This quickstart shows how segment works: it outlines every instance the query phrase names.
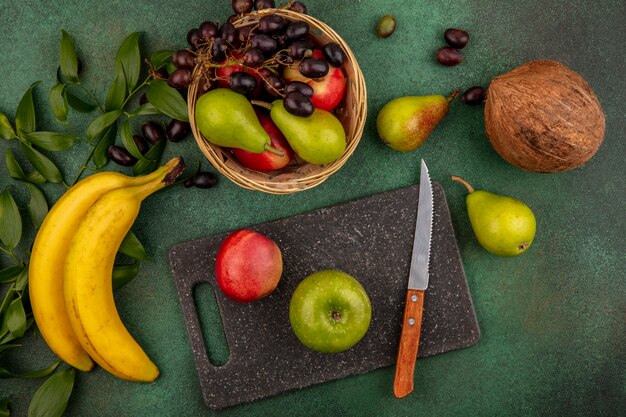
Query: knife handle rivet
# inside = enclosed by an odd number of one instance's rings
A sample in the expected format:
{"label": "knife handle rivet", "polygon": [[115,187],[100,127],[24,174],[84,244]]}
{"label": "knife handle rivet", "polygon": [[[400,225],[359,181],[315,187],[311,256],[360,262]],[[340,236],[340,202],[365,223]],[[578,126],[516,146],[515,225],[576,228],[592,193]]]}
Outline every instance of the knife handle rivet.
{"label": "knife handle rivet", "polygon": [[414,302],[416,302],[418,299],[417,295],[412,295],[411,297],[411,301]]}
{"label": "knife handle rivet", "polygon": [[411,326],[413,326],[415,323],[415,319],[413,318],[409,318],[408,320],[408,324]]}

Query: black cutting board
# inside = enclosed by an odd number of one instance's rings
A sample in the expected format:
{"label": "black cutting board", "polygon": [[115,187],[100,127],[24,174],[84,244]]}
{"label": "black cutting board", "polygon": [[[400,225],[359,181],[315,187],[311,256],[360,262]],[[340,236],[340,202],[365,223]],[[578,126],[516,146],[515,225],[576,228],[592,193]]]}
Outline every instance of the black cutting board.
{"label": "black cutting board", "polygon": [[[273,239],[281,249],[284,262],[283,276],[277,289],[268,298],[248,304],[238,304],[226,298],[216,285],[214,266],[216,253],[227,233],[180,244],[171,249],[170,259],[205,401],[210,408],[218,409],[391,365],[395,363],[402,319],[416,217],[419,186],[412,186],[280,220],[248,227]],[[365,337],[351,349],[338,354],[324,354],[310,350],[299,343],[291,329],[288,316],[290,297],[298,283],[309,274],[324,269],[339,269],[357,278],[367,292],[372,302],[372,323]],[[423,322],[419,353],[421,358],[473,345],[480,339],[480,332],[459,253],[443,189],[434,183],[434,207],[433,240],[430,262],[430,284],[425,296]],[[229,361],[221,367],[213,366],[209,361],[193,296],[194,286],[204,282],[211,284],[215,292],[230,353]]]}

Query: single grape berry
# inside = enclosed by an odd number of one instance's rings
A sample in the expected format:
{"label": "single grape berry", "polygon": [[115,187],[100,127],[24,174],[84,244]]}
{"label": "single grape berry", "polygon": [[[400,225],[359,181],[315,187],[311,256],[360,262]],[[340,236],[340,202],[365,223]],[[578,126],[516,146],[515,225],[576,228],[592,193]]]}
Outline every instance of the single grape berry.
{"label": "single grape berry", "polygon": [[273,0],[255,0],[254,3],[254,8],[257,10],[269,9],[270,8],[275,8],[275,1]]}
{"label": "single grape berry", "polygon": [[299,13],[303,14],[307,14],[308,10],[306,6],[303,2],[299,1],[294,1],[296,2],[291,3],[288,8],[293,11]]}
{"label": "single grape berry", "polygon": [[252,67],[258,67],[263,64],[265,59],[263,53],[264,52],[257,48],[250,48],[244,53],[243,58],[243,62],[245,66]]}
{"label": "single grape berry", "polygon": [[150,148],[150,146],[147,142],[141,135],[136,134],[132,136],[133,140],[134,141],[137,148],[143,156]]}
{"label": "single grape berry", "polygon": [[381,38],[386,38],[392,35],[395,30],[397,25],[396,20],[393,16],[388,15],[381,17],[377,25],[376,30],[377,35]]}
{"label": "single grape berry", "polygon": [[202,42],[202,38],[198,29],[192,29],[188,32],[187,37],[187,41],[189,45],[193,48],[197,48]]}
{"label": "single grape berry", "polygon": [[264,89],[267,94],[274,98],[281,98],[285,85],[283,79],[275,75],[271,75],[265,78]]}
{"label": "single grape berry", "polygon": [[253,5],[253,1],[251,0],[232,0],[232,8],[234,12],[234,13],[239,14],[249,13],[252,11]]}
{"label": "single grape berry", "polygon": [[261,33],[270,34],[274,34],[282,31],[285,25],[285,21],[283,17],[276,15],[268,15],[261,18],[258,23],[258,28]]}
{"label": "single grape berry", "polygon": [[168,124],[166,130],[166,136],[169,141],[174,142],[178,142],[185,138],[188,134],[190,130],[190,125],[186,122],[174,119]]}
{"label": "single grape berry", "polygon": [[195,187],[203,189],[213,188],[218,182],[218,178],[214,174],[207,172],[200,172],[193,177],[192,182]]}
{"label": "single grape berry", "polygon": [[329,63],[335,67],[342,67],[345,59],[345,55],[341,47],[336,43],[332,42],[328,43],[322,47],[322,51],[324,56]]}
{"label": "single grape berry", "polygon": [[199,31],[201,38],[207,41],[214,38],[218,33],[219,29],[219,25],[217,23],[209,21],[204,21],[199,27]]}
{"label": "single grape berry", "polygon": [[257,70],[258,75],[262,77],[263,78],[267,78],[272,75],[274,75],[274,71],[273,73],[270,69],[264,67]]}
{"label": "single grape berry", "polygon": [[276,51],[278,45],[276,40],[269,36],[265,34],[259,34],[251,37],[249,43],[250,47],[254,48],[258,48],[266,54]]}
{"label": "single grape berry", "polygon": [[291,43],[288,48],[289,55],[293,58],[297,60],[302,59],[305,55],[306,52],[313,49],[312,43],[307,40],[298,40]]}
{"label": "single grape berry", "polygon": [[221,38],[215,38],[212,45],[211,50],[211,54],[213,62],[222,62],[226,59],[226,55],[227,47],[224,42]]}
{"label": "single grape berry", "polygon": [[450,28],[445,31],[444,35],[444,39],[448,45],[454,48],[458,49],[462,49],[468,44],[469,40],[469,35],[466,31],[459,29],[454,28]]}
{"label": "single grape berry", "polygon": [[253,92],[257,87],[257,82],[254,76],[242,71],[238,71],[231,74],[229,79],[230,89],[238,93],[246,95]]}
{"label": "single grape berry", "polygon": [[304,58],[299,65],[299,69],[300,73],[306,77],[311,78],[321,78],[327,75],[329,71],[329,67],[328,63],[320,59],[316,58]]}
{"label": "single grape berry", "polygon": [[285,96],[283,103],[286,110],[291,114],[301,117],[308,117],[312,115],[315,109],[310,99],[302,94],[297,92],[291,92]]}
{"label": "single grape berry", "polygon": [[108,149],[108,154],[111,160],[115,163],[122,166],[131,166],[136,165],[137,159],[132,156],[125,148],[115,145],[111,145]]}
{"label": "single grape berry", "polygon": [[450,47],[444,47],[439,49],[436,53],[436,58],[437,62],[443,65],[448,66],[455,66],[459,64],[463,61],[463,56],[460,51],[454,48]]}
{"label": "single grape berry", "polygon": [[167,82],[169,86],[177,89],[181,89],[186,88],[191,84],[192,80],[191,70],[184,68],[180,69],[177,69],[168,76]]}
{"label": "single grape berry", "polygon": [[314,90],[311,86],[303,82],[299,81],[292,81],[287,84],[285,88],[285,94],[288,94],[292,92],[297,92],[309,98],[313,97]]}
{"label": "single grape berry", "polygon": [[285,30],[286,38],[291,41],[303,38],[307,36],[309,32],[310,28],[309,24],[305,22],[301,21],[296,21],[288,24]]}
{"label": "single grape berry", "polygon": [[172,55],[172,63],[178,68],[182,68],[193,69],[194,67],[195,54],[187,49],[183,49],[176,52]]}
{"label": "single grape berry", "polygon": [[239,45],[238,31],[235,26],[231,23],[225,23],[220,29],[220,37],[228,44],[235,46]]}
{"label": "single grape berry", "polygon": [[461,99],[465,104],[471,105],[475,105],[482,104],[484,100],[485,96],[485,90],[480,86],[475,86],[468,89],[462,94]]}
{"label": "single grape berry", "polygon": [[253,31],[254,27],[253,25],[247,25],[249,26],[244,26],[239,28],[238,31],[238,38],[241,44],[245,44],[247,43],[252,31]]}
{"label": "single grape berry", "polygon": [[161,141],[164,137],[164,133],[161,125],[157,123],[152,121],[148,121],[143,124],[141,129],[142,129],[143,136],[147,139],[150,143],[155,144]]}

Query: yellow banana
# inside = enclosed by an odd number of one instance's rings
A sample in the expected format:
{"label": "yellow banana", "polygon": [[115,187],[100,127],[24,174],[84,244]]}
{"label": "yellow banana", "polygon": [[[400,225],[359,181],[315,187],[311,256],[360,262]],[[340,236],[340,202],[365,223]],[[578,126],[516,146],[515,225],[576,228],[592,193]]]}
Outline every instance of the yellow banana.
{"label": "yellow banana", "polygon": [[103,194],[116,188],[142,185],[159,177],[163,171],[140,177],[131,177],[112,172],[97,173],[88,177],[69,189],[52,208],[46,217],[36,237],[32,251],[29,269],[29,293],[35,320],[44,339],[55,354],[68,364],[83,371],[88,371],[93,368],[93,362],[80,344],[72,329],[65,307],[63,288],[64,264],[70,241],[87,211]]}
{"label": "yellow banana", "polygon": [[81,345],[98,364],[111,373],[121,378],[133,381],[151,382],[159,376],[158,369],[128,332],[121,320],[115,306],[112,288],[112,273],[115,257],[120,245],[139,213],[141,202],[151,194],[171,183],[182,170],[182,160],[178,157],[167,169],[161,169],[159,176],[143,185],[112,190],[103,195],[88,211],[71,241],[65,262],[65,278],[64,287],[65,303],[71,325]]}

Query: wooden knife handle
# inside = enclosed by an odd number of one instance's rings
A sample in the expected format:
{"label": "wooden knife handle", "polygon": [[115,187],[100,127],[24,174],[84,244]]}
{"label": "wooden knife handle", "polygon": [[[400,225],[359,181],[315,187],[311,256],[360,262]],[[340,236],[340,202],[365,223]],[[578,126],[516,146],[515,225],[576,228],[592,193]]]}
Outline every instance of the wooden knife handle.
{"label": "wooden knife handle", "polygon": [[409,289],[407,293],[397,360],[394,384],[394,395],[398,398],[402,398],[413,392],[414,380],[414,369],[418,351],[422,319],[424,292],[423,290],[413,290]]}

